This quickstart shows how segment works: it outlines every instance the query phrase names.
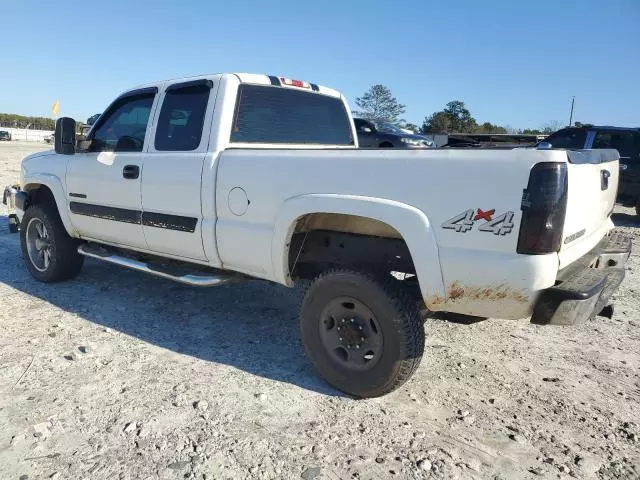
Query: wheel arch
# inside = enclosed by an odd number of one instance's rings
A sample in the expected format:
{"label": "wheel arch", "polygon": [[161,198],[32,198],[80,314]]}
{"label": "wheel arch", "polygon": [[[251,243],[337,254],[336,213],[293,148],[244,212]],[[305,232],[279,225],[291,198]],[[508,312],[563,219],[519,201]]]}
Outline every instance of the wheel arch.
{"label": "wheel arch", "polygon": [[[310,194],[291,198],[284,202],[276,217],[272,246],[272,265],[275,281],[290,286],[293,282],[290,275],[292,266],[289,259],[289,251],[293,234],[301,227],[301,222],[305,222],[303,228],[313,227],[319,225],[329,230],[367,235],[383,238],[396,238],[404,241],[412,259],[423,298],[442,298],[446,294],[440,264],[437,244],[431,223],[424,212],[410,205],[390,200],[370,197],[328,194]],[[337,218],[332,215],[341,215],[345,218]],[[357,222],[349,222],[357,218]]]}
{"label": "wheel arch", "polygon": [[69,217],[68,210],[66,207],[66,198],[61,180],[54,176],[38,176],[40,175],[23,179],[22,190],[28,193],[29,199],[29,204],[41,204],[46,202],[50,202],[54,204],[65,228],[67,232],[70,236],[74,236],[75,231]]}

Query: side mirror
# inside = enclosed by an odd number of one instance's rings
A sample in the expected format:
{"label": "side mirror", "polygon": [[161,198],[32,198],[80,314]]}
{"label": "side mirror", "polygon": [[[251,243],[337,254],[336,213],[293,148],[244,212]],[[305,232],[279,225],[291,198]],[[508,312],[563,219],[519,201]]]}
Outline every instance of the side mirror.
{"label": "side mirror", "polygon": [[56,121],[55,132],[55,152],[59,154],[69,155],[73,155],[75,152],[76,141],[75,137],[76,127],[76,122],[71,117],[62,117]]}
{"label": "side mirror", "polygon": [[553,147],[551,143],[547,142],[541,142],[537,144],[537,149],[541,150],[545,150],[552,149]]}
{"label": "side mirror", "polygon": [[362,131],[362,133],[368,134],[372,133],[372,129],[368,127],[363,127],[361,131]]}

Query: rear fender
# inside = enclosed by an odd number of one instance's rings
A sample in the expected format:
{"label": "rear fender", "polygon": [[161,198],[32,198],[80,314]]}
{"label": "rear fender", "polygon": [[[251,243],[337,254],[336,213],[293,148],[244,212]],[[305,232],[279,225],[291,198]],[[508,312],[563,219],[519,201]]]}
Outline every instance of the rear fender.
{"label": "rear fender", "polygon": [[423,298],[442,298],[446,294],[440,264],[437,245],[432,226],[425,213],[410,205],[390,200],[370,197],[330,194],[310,194],[290,198],[284,202],[276,217],[272,246],[272,263],[275,281],[290,286],[292,282],[289,273],[289,260],[288,251],[291,238],[298,220],[305,215],[316,213],[330,213],[360,216],[373,219],[387,224],[399,232],[407,245],[414,264]]}

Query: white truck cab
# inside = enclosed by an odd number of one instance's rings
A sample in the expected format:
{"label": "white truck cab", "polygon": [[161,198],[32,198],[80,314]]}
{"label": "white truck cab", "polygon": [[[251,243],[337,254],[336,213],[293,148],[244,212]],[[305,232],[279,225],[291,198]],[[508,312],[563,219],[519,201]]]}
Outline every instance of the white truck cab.
{"label": "white truck cab", "polygon": [[77,276],[87,256],[196,286],[213,286],[256,277],[288,286],[310,281],[301,312],[301,337],[314,368],[334,387],[357,396],[368,397],[389,393],[407,380],[418,366],[424,350],[423,313],[438,311],[510,319],[532,316],[532,323],[573,324],[592,318],[601,311],[624,276],[624,265],[630,253],[630,239],[609,234],[618,178],[618,153],[614,150],[572,151],[548,148],[489,149],[359,150],[350,110],[340,92],[311,83],[274,76],[246,74],[218,74],[151,83],[123,93],[105,110],[85,138],[75,139],[75,121],[63,117],[56,125],[55,150],[28,156],[22,163],[20,190],[12,189],[8,197],[15,204],[25,265],[38,281],[53,282]]}

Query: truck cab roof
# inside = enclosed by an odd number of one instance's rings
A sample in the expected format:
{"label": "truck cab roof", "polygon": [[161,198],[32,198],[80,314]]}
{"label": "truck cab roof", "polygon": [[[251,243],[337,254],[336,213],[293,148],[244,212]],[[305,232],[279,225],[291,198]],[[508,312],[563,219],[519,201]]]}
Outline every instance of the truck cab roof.
{"label": "truck cab roof", "polygon": [[204,80],[218,80],[225,77],[234,76],[238,79],[241,84],[270,85],[288,88],[305,89],[336,98],[343,98],[340,92],[331,88],[319,85],[314,83],[281,76],[263,74],[245,73],[213,73],[157,81],[138,86],[128,91],[133,91],[145,88],[156,87],[160,89],[167,84],[179,83],[191,81]]}

